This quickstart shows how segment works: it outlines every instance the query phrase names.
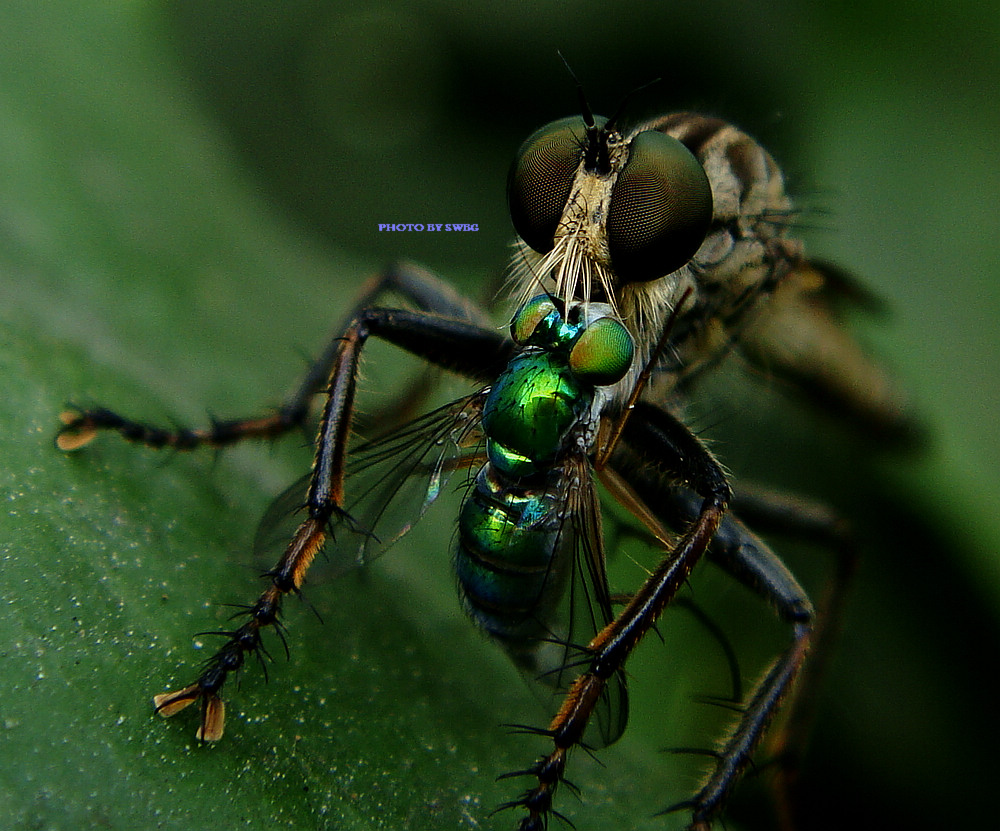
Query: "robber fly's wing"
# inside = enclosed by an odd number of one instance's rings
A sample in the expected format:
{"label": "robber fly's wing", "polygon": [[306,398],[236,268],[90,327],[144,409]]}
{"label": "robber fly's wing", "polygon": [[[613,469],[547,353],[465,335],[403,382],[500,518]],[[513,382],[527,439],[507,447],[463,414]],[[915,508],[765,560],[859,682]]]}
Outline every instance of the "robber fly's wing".
{"label": "robber fly's wing", "polygon": [[[441,493],[455,470],[468,468],[481,454],[481,411],[485,393],[480,392],[455,401],[402,426],[382,437],[361,443],[349,450],[345,464],[343,511],[332,516],[325,551],[336,575],[363,564],[381,555],[412,528]],[[254,542],[254,555],[266,561],[276,560],[305,516],[303,510],[311,477],[311,473],[301,478],[277,498],[263,515]]]}
{"label": "robber fly's wing", "polygon": [[[564,692],[580,674],[588,669],[591,655],[585,647],[614,617],[607,575],[600,503],[590,460],[584,454],[571,454],[566,461],[560,489],[564,510],[559,548],[567,553],[566,587],[561,601],[547,625],[552,640],[545,650],[539,650],[537,680],[557,693]],[[592,748],[604,747],[617,741],[625,730],[628,718],[628,700],[625,673],[620,668],[607,682],[585,733],[584,742]],[[557,695],[556,706],[562,702]]]}

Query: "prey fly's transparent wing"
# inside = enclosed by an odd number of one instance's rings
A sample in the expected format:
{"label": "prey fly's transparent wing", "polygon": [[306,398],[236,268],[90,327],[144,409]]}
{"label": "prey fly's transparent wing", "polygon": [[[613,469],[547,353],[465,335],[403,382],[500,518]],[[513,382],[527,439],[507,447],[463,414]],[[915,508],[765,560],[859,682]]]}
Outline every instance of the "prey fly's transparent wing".
{"label": "prey fly's transparent wing", "polygon": [[[326,552],[335,576],[371,561],[383,553],[408,532],[443,491],[452,473],[475,463],[481,453],[482,436],[480,425],[484,392],[478,392],[453,402],[405,424],[386,435],[349,448],[345,468],[343,511],[331,517]],[[254,555],[263,561],[272,562],[278,558],[304,517],[303,509],[311,477],[308,473],[275,499],[262,518],[254,540]]]}

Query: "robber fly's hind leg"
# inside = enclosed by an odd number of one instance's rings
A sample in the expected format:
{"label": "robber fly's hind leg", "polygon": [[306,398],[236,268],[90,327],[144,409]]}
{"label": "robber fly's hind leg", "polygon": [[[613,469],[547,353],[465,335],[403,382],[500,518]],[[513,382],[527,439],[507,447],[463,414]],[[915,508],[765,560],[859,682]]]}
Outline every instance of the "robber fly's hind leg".
{"label": "robber fly's hind leg", "polygon": [[[709,559],[770,603],[778,615],[792,626],[792,641],[756,686],[743,706],[740,721],[715,756],[717,762],[695,797],[674,807],[692,810],[692,829],[708,829],[745,768],[777,709],[787,697],[784,722],[768,745],[780,768],[775,790],[784,828],[793,828],[788,791],[809,726],[814,691],[856,561],[853,543],[844,522],[824,506],[794,497],[752,490],[733,498],[733,511],[723,519],[707,553]],[[824,545],[837,553],[837,567],[831,587],[817,614],[804,590],[778,556],[736,516],[737,512],[763,530],[777,531]],[[686,489],[662,489],[648,476],[639,476],[632,480],[642,499],[656,503],[658,515],[669,524],[686,523],[698,514],[698,497]]]}
{"label": "robber fly's hind leg", "polygon": [[310,367],[296,390],[279,409],[269,414],[215,421],[205,428],[165,428],[127,417],[105,407],[71,407],[61,414],[63,425],[57,434],[56,445],[64,451],[77,450],[90,442],[101,431],[117,432],[126,440],[154,448],[171,448],[177,450],[193,450],[203,446],[222,447],[250,439],[274,439],[303,426],[309,415],[312,400],[325,386],[338,355],[340,338],[352,321],[386,295],[395,295],[422,311],[445,318],[486,326],[488,322],[484,313],[444,282],[423,268],[409,263],[397,263],[372,278],[364,285],[354,306],[321,355]]}
{"label": "robber fly's hind leg", "polygon": [[709,552],[709,557],[771,603],[780,617],[791,625],[792,641],[759,681],[743,705],[742,714],[735,728],[719,749],[714,767],[695,796],[684,805],[692,811],[692,829],[707,829],[720,811],[729,793],[750,762],[753,752],[785,697],[790,691],[803,666],[813,640],[815,620],[814,609],[807,595],[779,558],[734,516],[729,514],[721,524]]}

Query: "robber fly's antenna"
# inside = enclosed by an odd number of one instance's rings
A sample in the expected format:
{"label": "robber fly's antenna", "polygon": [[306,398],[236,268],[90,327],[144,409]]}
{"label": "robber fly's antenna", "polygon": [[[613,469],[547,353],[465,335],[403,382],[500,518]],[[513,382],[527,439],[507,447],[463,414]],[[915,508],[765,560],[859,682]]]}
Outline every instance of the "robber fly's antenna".
{"label": "robber fly's antenna", "polygon": [[584,140],[585,160],[586,169],[607,173],[610,167],[608,147],[608,137],[617,130],[617,121],[631,98],[636,94],[652,85],[660,82],[660,77],[635,88],[624,97],[612,117],[599,128],[597,124],[582,84],[561,51],[556,51],[574,82],[577,90],[582,118],[586,126],[586,135]]}
{"label": "robber fly's antenna", "polygon": [[615,130],[617,120],[624,110],[627,103],[638,93],[662,81],[662,78],[656,78],[633,89],[625,95],[612,117],[606,123],[603,129],[607,132],[611,132]]}
{"label": "robber fly's antenna", "polygon": [[582,117],[589,130],[595,128],[595,121],[592,110],[588,101],[582,84],[570,65],[561,52],[557,49],[557,53],[573,80],[577,90]]}
{"label": "robber fly's antenna", "polygon": [[556,51],[573,80],[577,90],[581,112],[586,128],[586,132],[584,140],[585,169],[606,172],[610,169],[610,163],[607,145],[607,137],[610,131],[604,126],[598,127],[582,84],[561,52]]}

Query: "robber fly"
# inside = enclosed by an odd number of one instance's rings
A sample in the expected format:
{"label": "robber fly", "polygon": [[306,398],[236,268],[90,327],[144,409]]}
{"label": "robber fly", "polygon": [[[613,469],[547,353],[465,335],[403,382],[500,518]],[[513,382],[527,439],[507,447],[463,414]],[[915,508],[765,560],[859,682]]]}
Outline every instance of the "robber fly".
{"label": "robber fly", "polygon": [[[539,129],[520,147],[508,177],[508,201],[518,241],[512,267],[518,304],[506,337],[490,326],[484,313],[432,275],[412,265],[399,265],[369,282],[345,324],[286,404],[273,415],[219,422],[201,430],[164,430],[97,407],[66,412],[57,445],[75,450],[106,429],[148,446],[188,449],[280,435],[303,424],[317,395],[324,399],[312,469],[268,510],[254,546],[280,551],[265,588],[192,684],[154,698],[157,712],[168,717],[197,702],[200,712],[199,740],[216,741],[224,734],[224,683],[252,655],[261,654],[263,630],[276,625],[284,597],[300,588],[312,560],[323,547],[342,569],[369,561],[397,541],[443,489],[452,471],[465,470],[472,481],[462,505],[454,560],[464,607],[475,623],[501,645],[523,672],[557,693],[553,717],[542,733],[552,746],[519,774],[530,780],[526,790],[504,806],[520,811],[520,831],[546,829],[574,746],[606,746],[623,734],[628,716],[624,666],[703,555],[765,599],[791,628],[791,640],[740,706],[738,723],[713,755],[712,768],[696,793],[677,807],[690,812],[690,828],[708,829],[744,770],[782,700],[788,700],[821,628],[809,599],[777,555],[738,518],[742,504],[722,467],[678,413],[697,379],[733,351],[866,425],[883,430],[903,429],[900,401],[886,375],[847,336],[836,313],[836,302],[861,296],[844,273],[809,260],[789,233],[795,214],[778,166],[756,141],[723,120],[691,113],[670,114],[632,129],[593,115],[581,93],[581,114]],[[350,446],[358,366],[366,340],[373,335],[481,384],[478,390],[374,440]],[[612,595],[605,568],[605,544],[596,481],[624,506],[662,550],[661,563],[628,595]],[[821,510],[789,516],[788,503],[757,498],[752,515],[784,518],[794,531],[834,535],[835,520]],[[411,309],[385,308],[377,300],[389,291],[408,299]]]}

